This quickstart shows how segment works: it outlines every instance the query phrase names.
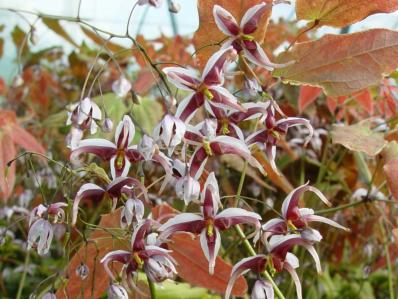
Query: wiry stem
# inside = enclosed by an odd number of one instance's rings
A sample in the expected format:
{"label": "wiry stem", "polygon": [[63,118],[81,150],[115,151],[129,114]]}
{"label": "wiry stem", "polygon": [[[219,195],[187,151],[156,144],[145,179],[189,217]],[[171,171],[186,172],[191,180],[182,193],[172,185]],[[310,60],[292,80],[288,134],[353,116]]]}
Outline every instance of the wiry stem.
{"label": "wiry stem", "polygon": [[149,285],[150,294],[152,299],[156,299],[156,288],[154,283],[150,280],[148,276],[147,275],[148,287]]}

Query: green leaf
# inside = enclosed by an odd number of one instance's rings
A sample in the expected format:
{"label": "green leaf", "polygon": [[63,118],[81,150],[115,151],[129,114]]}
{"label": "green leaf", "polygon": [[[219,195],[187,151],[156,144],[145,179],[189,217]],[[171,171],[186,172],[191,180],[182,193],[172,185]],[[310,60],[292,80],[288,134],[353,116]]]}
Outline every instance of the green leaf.
{"label": "green leaf", "polygon": [[132,110],[132,114],[135,121],[137,123],[148,133],[151,134],[155,126],[159,123],[163,116],[163,108],[160,103],[156,102],[153,100],[147,98],[143,98],[138,105],[134,105]]}
{"label": "green leaf", "polygon": [[17,24],[17,27],[16,25],[11,33],[11,34],[13,42],[18,51],[22,51],[22,55],[26,54],[29,50],[29,47],[26,40],[26,34]]}

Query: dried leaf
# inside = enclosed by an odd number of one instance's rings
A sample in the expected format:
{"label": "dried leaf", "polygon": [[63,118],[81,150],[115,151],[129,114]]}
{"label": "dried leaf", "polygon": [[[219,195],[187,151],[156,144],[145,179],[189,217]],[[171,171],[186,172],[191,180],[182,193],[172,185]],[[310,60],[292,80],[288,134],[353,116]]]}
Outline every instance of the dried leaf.
{"label": "dried leaf", "polygon": [[299,112],[301,113],[306,107],[313,103],[322,92],[321,88],[304,85],[300,87],[300,91],[298,103]]}
{"label": "dried leaf", "polygon": [[364,121],[351,126],[341,125],[334,125],[331,133],[332,135],[332,139],[334,144],[340,144],[352,151],[356,151],[363,152],[370,156],[374,156],[380,153],[387,144],[388,143],[384,138],[383,134],[372,131],[370,125],[370,121]]}
{"label": "dried leaf", "polygon": [[[170,249],[174,251],[171,254],[178,264],[177,268],[178,274],[183,280],[193,285],[202,287],[221,293],[225,292],[232,268],[232,266],[224,261],[221,257],[217,257],[215,272],[213,276],[208,273],[208,262],[204,255],[200,246],[199,238],[192,239],[191,235],[183,234],[182,234],[172,236],[172,241],[169,245]],[[152,212],[155,218],[165,220],[179,212],[166,204],[162,204],[152,209]],[[232,294],[236,296],[241,296],[247,292],[247,284],[244,278],[240,277],[236,282],[232,291]]]}
{"label": "dried leaf", "polygon": [[13,142],[27,151],[43,154],[46,152],[43,146],[38,142],[34,136],[33,136],[28,132],[17,124],[15,124],[10,127],[10,137]]}
{"label": "dried leaf", "polygon": [[58,35],[65,39],[67,41],[71,44],[76,47],[80,47],[78,45],[70,36],[60,24],[60,21],[56,19],[52,18],[42,18],[42,22],[50,29]]}
{"label": "dried leaf", "polygon": [[370,115],[372,115],[374,112],[374,105],[372,97],[368,89],[365,90],[355,95],[354,96],[359,105]]}
{"label": "dried leaf", "polygon": [[108,41],[95,33],[92,31],[83,26],[80,26],[81,30],[95,43],[100,46],[103,46],[106,42],[106,46],[110,51],[115,52],[120,52],[126,50],[124,47],[110,41]]}
{"label": "dried leaf", "polygon": [[398,9],[398,0],[374,0],[370,1],[366,0],[349,0],[351,1],[343,0],[297,0],[296,5],[296,14],[298,19],[303,20],[313,21],[319,26],[326,25],[336,27],[344,27],[360,21],[373,14],[380,13],[387,13],[392,12]]}
{"label": "dried leaf", "polygon": [[273,71],[274,75],[282,78],[284,82],[294,84],[305,84],[322,87],[328,95],[335,96],[351,94],[372,85],[379,83],[383,75],[392,72],[398,65],[398,32],[385,29],[372,29],[372,30],[346,35],[327,35],[318,40],[296,44],[291,51],[281,54],[278,58],[278,62],[296,61],[289,66]]}
{"label": "dried leaf", "polygon": [[[220,42],[224,40],[226,37],[217,27],[213,15],[213,8],[215,4],[219,5],[231,13],[239,23],[243,15],[250,7],[263,2],[272,3],[272,0],[237,0],[233,1],[227,0],[198,0],[199,20],[200,27],[195,33],[193,41],[195,46],[198,62],[200,67],[203,68],[210,56],[215,52],[220,49]],[[265,34],[267,27],[269,18],[273,7],[269,5],[269,9],[264,14],[259,24],[259,28],[253,35],[256,41],[260,43],[264,41]]]}

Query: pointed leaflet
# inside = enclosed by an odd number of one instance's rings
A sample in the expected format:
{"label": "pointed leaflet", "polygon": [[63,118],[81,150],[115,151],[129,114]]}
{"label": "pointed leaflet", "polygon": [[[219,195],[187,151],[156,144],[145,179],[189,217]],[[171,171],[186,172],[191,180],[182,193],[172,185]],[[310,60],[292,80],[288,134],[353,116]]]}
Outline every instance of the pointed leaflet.
{"label": "pointed leaflet", "polygon": [[[217,257],[216,265],[214,274],[210,275],[208,271],[208,261],[202,251],[198,235],[194,241],[191,236],[184,234],[176,234],[171,239],[172,241],[169,245],[169,249],[174,251],[170,254],[177,262],[177,267],[178,275],[185,281],[193,285],[203,287],[221,293],[225,292],[232,268],[232,266],[224,261],[221,257]],[[166,220],[179,212],[166,204],[162,204],[152,209],[152,211],[154,218]],[[237,281],[232,292],[233,295],[240,296],[244,294],[247,290],[247,284],[244,278],[240,277]]]}
{"label": "pointed leaflet", "polygon": [[326,94],[333,96],[347,95],[363,89],[369,86],[378,84],[384,74],[388,74],[393,71],[398,67],[398,32],[385,29],[373,29],[366,31],[352,34],[342,35],[327,35],[318,40],[296,44],[291,51],[281,54],[278,58],[278,62],[282,63],[294,60],[293,64],[283,68],[277,69],[273,72],[274,75],[282,78],[284,82],[295,84],[305,84],[322,87]]}
{"label": "pointed leaflet", "polygon": [[61,25],[59,20],[51,18],[42,18],[42,22],[50,29],[55,33],[63,38],[77,48],[80,46],[71,38],[71,37],[65,30],[62,25]]}
{"label": "pointed leaflet", "polygon": [[214,45],[222,41],[228,37],[218,29],[213,14],[213,9],[214,5],[219,5],[232,14],[235,18],[238,24],[239,24],[245,12],[254,5],[264,2],[270,6],[263,15],[259,23],[258,29],[256,31],[253,35],[256,41],[261,44],[264,40],[266,30],[269,18],[271,14],[272,7],[271,6],[272,0],[236,0],[232,1],[228,0],[198,0],[199,21],[200,27],[196,32],[193,39],[199,64],[202,69],[210,56],[215,52],[219,50],[221,45]]}
{"label": "pointed leaflet", "polygon": [[299,112],[301,112],[308,106],[315,101],[320,94],[321,94],[322,90],[321,88],[304,85],[300,87],[299,99],[298,104]]}
{"label": "pointed leaflet", "polygon": [[336,27],[344,27],[353,24],[362,20],[368,16],[377,13],[387,13],[392,12],[398,9],[398,0],[318,0],[297,0],[296,5],[296,11],[297,19],[301,19],[316,22],[318,26],[326,25]]}

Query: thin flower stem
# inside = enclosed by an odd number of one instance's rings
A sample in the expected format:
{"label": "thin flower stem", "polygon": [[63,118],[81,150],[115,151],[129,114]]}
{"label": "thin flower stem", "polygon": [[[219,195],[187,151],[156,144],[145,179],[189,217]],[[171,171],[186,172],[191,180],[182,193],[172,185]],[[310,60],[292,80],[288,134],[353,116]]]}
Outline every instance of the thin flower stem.
{"label": "thin flower stem", "polygon": [[[239,225],[235,225],[234,228],[237,233],[241,239],[246,252],[252,256],[256,256],[256,252],[251,245],[247,238],[245,234]],[[281,299],[285,299],[284,295],[282,293],[272,278],[272,277],[268,272],[267,270],[264,270],[264,276],[269,280],[272,285],[277,296]],[[244,179],[245,179],[247,167],[245,167],[244,168],[242,172],[236,196],[236,199],[239,199],[239,197],[242,191]],[[244,164],[247,166],[246,163]]]}
{"label": "thin flower stem", "polygon": [[16,298],[16,299],[20,299],[22,295],[22,292],[24,287],[26,276],[28,270],[28,266],[30,261],[30,251],[29,249],[26,253],[24,264],[23,272],[21,277],[17,293]]}
{"label": "thin flower stem", "polygon": [[367,203],[378,202],[382,202],[390,204],[398,204],[398,202],[397,202],[393,200],[375,200],[371,201],[367,200],[361,200],[351,203],[350,203],[336,207],[327,209],[320,210],[315,213],[318,214],[322,214],[331,213],[346,209],[352,207],[362,204]]}
{"label": "thin flower stem", "polygon": [[149,286],[150,294],[152,299],[156,299],[156,288],[154,283],[150,280],[148,276],[147,277],[148,284]]}
{"label": "thin flower stem", "polygon": [[237,194],[235,197],[234,204],[233,202],[233,207],[237,207],[239,203],[240,196],[243,188],[243,182],[244,184],[247,169],[248,163],[249,162],[245,161],[244,164],[240,179],[238,187]]}

